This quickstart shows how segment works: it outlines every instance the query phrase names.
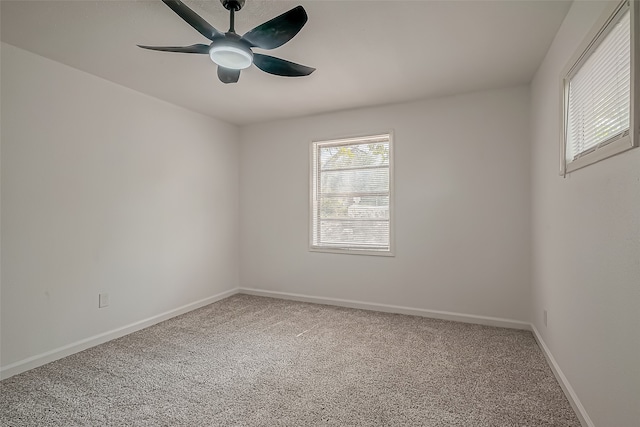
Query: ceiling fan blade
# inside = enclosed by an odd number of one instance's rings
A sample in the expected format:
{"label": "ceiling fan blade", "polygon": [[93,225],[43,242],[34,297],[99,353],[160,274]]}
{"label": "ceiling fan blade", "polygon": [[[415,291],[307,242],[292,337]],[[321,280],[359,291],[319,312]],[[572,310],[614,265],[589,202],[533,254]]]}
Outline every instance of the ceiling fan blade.
{"label": "ceiling fan blade", "polygon": [[226,84],[231,83],[235,83],[239,80],[240,72],[241,70],[230,69],[218,66],[217,70],[217,74],[220,81]]}
{"label": "ceiling fan blade", "polygon": [[158,51],[173,52],[186,53],[205,54],[209,53],[210,46],[203,44],[194,44],[194,45],[182,47],[154,46],[136,45],[139,47],[145,49]]}
{"label": "ceiling fan blade", "polygon": [[224,35],[212,26],[196,13],[180,1],[178,0],[161,0],[185,21],[205,37],[212,41],[217,37]]}
{"label": "ceiling fan blade", "polygon": [[300,31],[307,21],[307,14],[302,6],[298,6],[254,28],[241,37],[250,43],[252,47],[258,47],[264,49],[274,49],[284,44],[290,40]]}
{"label": "ceiling fan blade", "polygon": [[288,77],[296,77],[309,75],[316,69],[298,64],[268,55],[254,54],[253,63],[260,69],[265,72],[276,75]]}

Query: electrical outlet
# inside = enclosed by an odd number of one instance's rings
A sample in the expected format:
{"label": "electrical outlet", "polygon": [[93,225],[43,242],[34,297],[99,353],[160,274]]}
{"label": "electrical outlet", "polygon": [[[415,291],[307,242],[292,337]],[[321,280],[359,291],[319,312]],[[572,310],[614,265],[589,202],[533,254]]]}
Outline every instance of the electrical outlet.
{"label": "electrical outlet", "polygon": [[100,293],[99,296],[99,308],[101,308],[108,307],[110,302],[109,294],[107,293]]}
{"label": "electrical outlet", "polygon": [[544,326],[547,327],[547,318],[548,320],[547,310],[544,310],[543,313],[543,318]]}

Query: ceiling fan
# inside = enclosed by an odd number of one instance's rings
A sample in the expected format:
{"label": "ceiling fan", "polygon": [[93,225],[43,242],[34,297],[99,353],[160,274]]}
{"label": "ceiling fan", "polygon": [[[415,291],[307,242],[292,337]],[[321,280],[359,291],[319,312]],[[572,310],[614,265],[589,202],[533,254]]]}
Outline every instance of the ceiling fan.
{"label": "ceiling fan", "polygon": [[141,48],[160,51],[199,54],[208,54],[214,63],[218,65],[217,72],[218,78],[224,83],[236,83],[240,75],[240,71],[254,64],[263,71],[271,74],[288,77],[297,77],[310,75],[316,69],[271,56],[252,52],[251,48],[259,48],[267,50],[273,49],[281,46],[290,40],[300,31],[307,21],[307,14],[302,6],[298,6],[258,26],[241,36],[236,33],[234,27],[234,13],[240,10],[245,4],[245,0],[220,0],[223,6],[230,11],[230,27],[228,32],[221,33],[179,0],[161,0],[185,21],[205,37],[210,40],[210,44],[197,44],[181,47],[137,45]]}

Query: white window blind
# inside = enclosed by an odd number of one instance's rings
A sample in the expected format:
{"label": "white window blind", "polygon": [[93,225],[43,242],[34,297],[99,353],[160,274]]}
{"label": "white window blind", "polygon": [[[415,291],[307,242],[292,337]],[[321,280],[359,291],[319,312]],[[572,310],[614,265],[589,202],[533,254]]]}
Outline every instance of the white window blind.
{"label": "white window blind", "polygon": [[366,252],[382,255],[391,253],[391,134],[381,134],[372,136],[312,143],[311,212],[311,249],[358,253]]}
{"label": "white window blind", "polygon": [[567,98],[565,114],[565,159],[567,164],[588,155],[629,134],[631,110],[631,14],[628,6],[620,9],[596,41],[597,47],[587,52],[571,71],[568,77],[568,90],[565,91]]}

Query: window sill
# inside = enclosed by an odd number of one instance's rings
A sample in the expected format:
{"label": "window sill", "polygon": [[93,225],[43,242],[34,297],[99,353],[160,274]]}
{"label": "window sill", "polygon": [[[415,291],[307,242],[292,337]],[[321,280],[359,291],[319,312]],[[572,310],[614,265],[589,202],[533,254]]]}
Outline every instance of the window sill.
{"label": "window sill", "polygon": [[[592,153],[579,158],[567,164],[565,172],[570,173],[608,158],[624,152],[636,147],[632,142],[630,137],[628,135],[601,148]],[[560,174],[564,176],[564,173]]]}
{"label": "window sill", "polygon": [[311,252],[330,253],[337,254],[362,255],[369,256],[395,257],[395,253],[392,251],[379,251],[357,250],[333,248],[314,247],[310,247],[309,250]]}

